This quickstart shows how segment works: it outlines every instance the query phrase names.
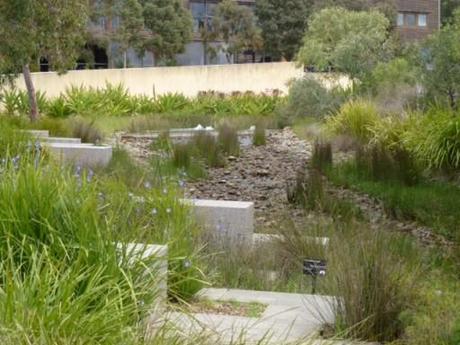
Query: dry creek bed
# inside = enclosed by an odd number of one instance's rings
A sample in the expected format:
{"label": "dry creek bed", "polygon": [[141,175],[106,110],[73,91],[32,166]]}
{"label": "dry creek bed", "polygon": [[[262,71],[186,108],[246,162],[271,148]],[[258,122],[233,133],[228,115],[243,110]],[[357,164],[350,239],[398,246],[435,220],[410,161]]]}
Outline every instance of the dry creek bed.
{"label": "dry creek bed", "polygon": [[[312,150],[312,143],[299,139],[289,127],[282,130],[267,130],[267,144],[262,146],[254,146],[242,149],[239,157],[228,157],[228,164],[223,168],[217,168],[209,169],[207,179],[194,182],[188,182],[185,191],[186,197],[191,198],[225,200],[254,201],[255,207],[256,232],[271,232],[282,226],[281,220],[287,218],[297,226],[304,226],[316,216],[297,208],[292,207],[287,201],[286,187],[287,183],[294,181],[298,170],[304,166],[311,156]],[[327,183],[327,192],[338,198],[350,201],[359,207],[373,228],[409,233],[425,244],[439,243],[449,245],[449,242],[429,229],[412,222],[403,222],[392,219],[386,215],[383,205],[379,201],[372,199],[366,195],[348,189],[338,188]],[[144,140],[124,140],[119,135],[117,141],[124,147],[138,160],[142,161],[149,157],[152,153],[149,147],[152,141]]]}

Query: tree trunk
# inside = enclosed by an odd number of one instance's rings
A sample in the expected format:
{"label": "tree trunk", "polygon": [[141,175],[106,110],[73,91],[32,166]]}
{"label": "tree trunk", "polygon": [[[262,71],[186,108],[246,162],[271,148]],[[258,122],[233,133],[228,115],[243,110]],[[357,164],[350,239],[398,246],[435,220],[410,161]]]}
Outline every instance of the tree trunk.
{"label": "tree trunk", "polygon": [[127,67],[127,51],[125,50],[123,54],[123,65],[126,70]]}
{"label": "tree trunk", "polygon": [[208,44],[206,43],[209,43],[205,40],[204,42],[203,40],[203,45],[204,61],[203,59],[204,65],[208,65]]}
{"label": "tree trunk", "polygon": [[36,94],[31,75],[29,64],[27,64],[23,66],[23,74],[28,94],[30,110],[29,117],[30,115],[30,120],[33,122],[37,121],[39,116]]}

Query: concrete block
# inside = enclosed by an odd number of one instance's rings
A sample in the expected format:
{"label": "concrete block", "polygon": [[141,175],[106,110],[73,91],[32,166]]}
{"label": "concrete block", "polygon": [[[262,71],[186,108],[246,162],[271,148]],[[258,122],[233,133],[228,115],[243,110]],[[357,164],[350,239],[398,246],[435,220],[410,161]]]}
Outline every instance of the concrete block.
{"label": "concrete block", "polygon": [[168,265],[168,247],[165,245],[159,245],[139,243],[127,243],[125,244],[117,243],[117,248],[122,254],[127,256],[129,264],[134,264],[139,261],[146,260],[150,266],[146,266],[146,277],[151,275],[155,277],[155,279],[152,283],[157,291],[159,300],[159,304],[165,304],[167,301],[167,287]]}
{"label": "concrete block", "polygon": [[25,130],[23,131],[31,135],[36,138],[45,138],[49,137],[49,131],[47,130]]}
{"label": "concrete block", "polygon": [[81,166],[89,167],[102,166],[107,166],[112,158],[112,146],[99,146],[83,144],[61,143],[51,143],[46,145],[50,152],[56,156],[61,161],[75,164]]}
{"label": "concrete block", "polygon": [[58,137],[42,137],[41,139],[40,137],[40,141],[45,144],[48,143],[59,143],[68,144],[66,143],[75,144],[81,144],[81,139],[79,138]]}
{"label": "concrete block", "polygon": [[248,241],[252,242],[252,238],[254,230],[254,202],[231,201],[207,200],[194,199],[184,201],[191,206],[192,210],[198,221],[202,223],[209,232],[211,236],[222,237],[235,240],[247,242]]}

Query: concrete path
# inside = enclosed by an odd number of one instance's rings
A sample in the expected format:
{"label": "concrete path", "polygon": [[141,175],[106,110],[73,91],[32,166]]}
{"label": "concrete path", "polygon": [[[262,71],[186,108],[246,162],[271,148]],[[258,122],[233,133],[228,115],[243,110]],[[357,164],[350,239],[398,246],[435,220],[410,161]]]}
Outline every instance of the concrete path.
{"label": "concrete path", "polygon": [[198,294],[199,298],[221,301],[258,302],[268,306],[260,318],[207,314],[197,314],[187,315],[183,313],[176,312],[169,314],[169,320],[184,332],[189,332],[193,334],[201,334],[205,333],[214,334],[219,344],[243,343],[248,344],[285,344],[294,343],[319,344],[315,341],[306,340],[315,335],[323,323],[332,323],[334,319],[331,307],[334,298],[323,296],[282,293],[229,289],[202,289]]}

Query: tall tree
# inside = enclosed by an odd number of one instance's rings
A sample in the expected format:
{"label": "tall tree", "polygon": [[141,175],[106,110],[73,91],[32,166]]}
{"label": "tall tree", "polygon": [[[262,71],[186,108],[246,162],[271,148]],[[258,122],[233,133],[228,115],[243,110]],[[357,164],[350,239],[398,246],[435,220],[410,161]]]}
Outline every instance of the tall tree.
{"label": "tall tree", "polygon": [[261,38],[259,30],[256,26],[253,14],[248,7],[238,5],[234,0],[224,0],[217,5],[212,22],[212,29],[215,35],[215,39],[223,42],[220,48],[225,54],[228,62],[232,64],[234,56],[246,50],[256,50],[261,48]]}
{"label": "tall tree", "polygon": [[353,80],[362,80],[370,73],[377,63],[384,60],[391,53],[386,50],[389,41],[388,31],[390,27],[389,20],[382,14],[376,11],[366,12],[349,11],[342,8],[328,8],[314,14],[311,19],[308,30],[305,35],[303,45],[298,54],[298,60],[305,65],[311,65],[321,69],[333,68],[338,71],[348,74]]}
{"label": "tall tree", "polygon": [[325,8],[336,7],[341,7],[348,10],[357,11],[367,11],[375,9],[379,11],[385,15],[391,24],[395,24],[397,11],[396,8],[396,1],[394,0],[331,0],[315,0],[314,6],[315,12]]}
{"label": "tall tree", "polygon": [[447,24],[453,19],[455,10],[459,8],[460,8],[460,0],[440,0],[441,2],[441,17],[442,23],[443,25]]}
{"label": "tall tree", "polygon": [[117,5],[117,13],[119,14],[120,22],[119,26],[116,28],[115,35],[117,43],[118,43],[123,56],[123,67],[127,68],[127,52],[129,48],[134,48],[135,50],[139,50],[147,39],[148,37],[144,28],[143,8],[142,7],[138,0],[121,0]]}
{"label": "tall tree", "polygon": [[458,99],[460,96],[460,10],[456,10],[451,23],[445,25],[445,27],[430,37],[424,44],[422,49],[420,63],[421,61],[422,80],[425,90],[430,98],[439,101],[447,100],[449,105],[453,108],[459,108]]}
{"label": "tall tree", "polygon": [[145,27],[149,32],[150,36],[143,45],[141,50],[153,53],[155,59],[155,63],[162,59],[172,59],[175,55],[184,51],[186,45],[192,38],[192,33],[193,23],[190,11],[186,8],[181,0],[140,0],[143,7],[143,14]]}
{"label": "tall tree", "polygon": [[31,75],[31,69],[42,57],[48,60],[54,70],[63,71],[74,66],[77,58],[84,44],[84,33],[87,23],[87,14],[88,4],[87,0],[69,0],[65,1],[53,0],[0,0],[0,57],[1,61],[0,66],[0,74],[6,72],[15,75],[22,71],[29,96],[30,110],[30,117],[32,121],[38,120],[39,114],[35,91]]}
{"label": "tall tree", "polygon": [[255,14],[258,19],[258,23],[262,31],[262,35],[264,43],[264,49],[266,53],[270,54],[273,59],[277,60],[283,58],[287,60],[292,60],[295,56],[302,42],[302,38],[305,32],[307,25],[307,20],[311,12],[313,0],[256,0]]}

